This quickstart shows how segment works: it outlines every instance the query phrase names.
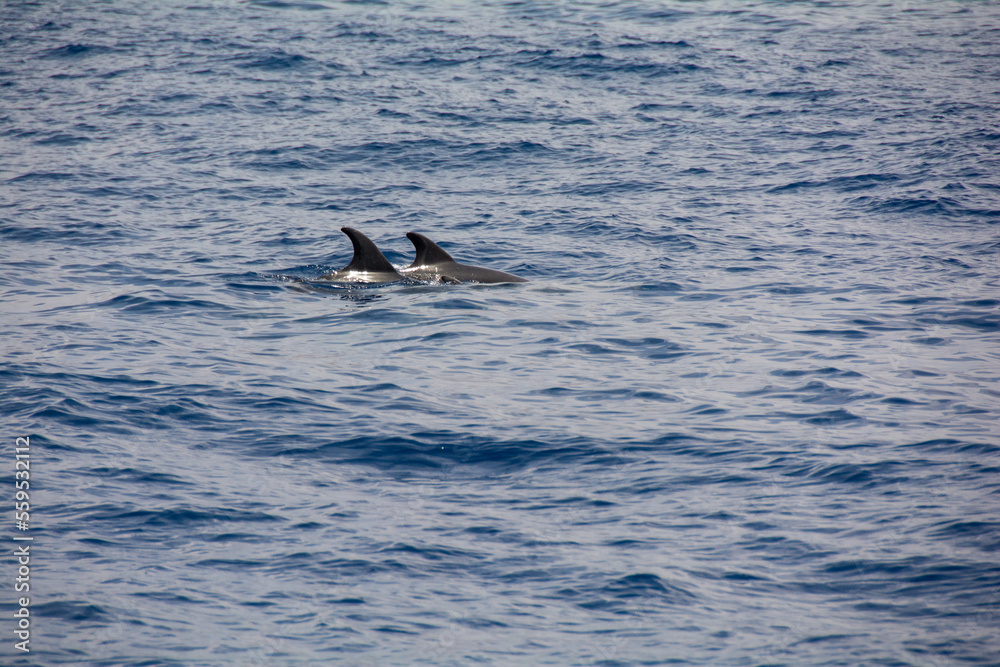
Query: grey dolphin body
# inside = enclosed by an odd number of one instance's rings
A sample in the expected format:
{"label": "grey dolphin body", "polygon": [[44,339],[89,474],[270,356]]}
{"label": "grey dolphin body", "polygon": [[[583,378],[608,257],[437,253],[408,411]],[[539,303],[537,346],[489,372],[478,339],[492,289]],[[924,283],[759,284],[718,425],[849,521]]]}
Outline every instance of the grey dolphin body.
{"label": "grey dolphin body", "polygon": [[375,244],[363,234],[357,230],[349,227],[344,227],[340,229],[349,237],[353,245],[354,255],[351,263],[341,270],[321,276],[318,280],[345,282],[372,283],[389,283],[404,280],[404,278],[385,257]]}
{"label": "grey dolphin body", "polygon": [[400,271],[404,276],[421,280],[432,280],[442,282],[472,282],[489,283],[528,282],[524,278],[501,271],[458,263],[444,250],[425,236],[409,231],[406,235],[414,245],[416,250],[416,258],[412,264]]}

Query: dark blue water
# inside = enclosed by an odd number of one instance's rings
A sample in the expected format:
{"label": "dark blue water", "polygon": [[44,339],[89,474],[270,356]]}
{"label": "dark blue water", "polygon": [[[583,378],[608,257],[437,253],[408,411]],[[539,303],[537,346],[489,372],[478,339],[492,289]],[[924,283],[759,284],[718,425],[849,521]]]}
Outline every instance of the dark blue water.
{"label": "dark blue water", "polygon": [[[4,503],[12,510],[14,438],[30,434],[33,460],[32,654],[13,649],[14,559],[4,558],[0,663],[50,665],[1000,665],[1000,6],[987,1],[529,2],[109,2],[9,2],[0,5],[0,178]],[[460,260],[524,275],[528,284],[314,288],[308,281],[351,260],[345,224],[366,232],[398,267],[413,259],[406,231],[426,233]],[[4,509],[3,540],[15,534],[12,512]]]}

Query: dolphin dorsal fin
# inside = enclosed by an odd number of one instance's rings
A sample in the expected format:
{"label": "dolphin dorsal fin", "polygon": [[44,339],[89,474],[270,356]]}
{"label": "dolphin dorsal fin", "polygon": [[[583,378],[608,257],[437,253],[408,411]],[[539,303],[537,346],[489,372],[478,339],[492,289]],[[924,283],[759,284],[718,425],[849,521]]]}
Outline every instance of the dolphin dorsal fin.
{"label": "dolphin dorsal fin", "polygon": [[414,267],[436,265],[455,261],[450,255],[427,237],[415,232],[409,232],[405,235],[414,244],[416,251],[416,257],[410,267]]}
{"label": "dolphin dorsal fin", "polygon": [[378,248],[370,239],[357,230],[349,227],[344,227],[340,230],[349,237],[354,249],[354,255],[351,262],[343,271],[396,273],[395,269]]}

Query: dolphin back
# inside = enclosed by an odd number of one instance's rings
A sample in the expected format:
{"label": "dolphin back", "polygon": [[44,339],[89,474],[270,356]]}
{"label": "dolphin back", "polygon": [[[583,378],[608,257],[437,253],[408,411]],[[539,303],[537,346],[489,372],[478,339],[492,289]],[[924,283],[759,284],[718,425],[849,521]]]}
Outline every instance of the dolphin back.
{"label": "dolphin back", "polygon": [[454,259],[443,249],[424,235],[414,232],[409,232],[405,235],[414,245],[416,252],[416,257],[413,263],[408,268],[412,268],[454,262]]}
{"label": "dolphin back", "polygon": [[424,235],[414,232],[409,232],[405,235],[413,244],[416,250],[416,257],[412,264],[401,270],[405,275],[420,280],[428,280],[446,282],[473,282],[488,283],[527,282],[526,279],[501,271],[458,263],[444,250]]}
{"label": "dolphin back", "polygon": [[340,230],[345,233],[352,242],[354,253],[352,260],[344,269],[320,277],[321,280],[339,280],[369,282],[394,282],[403,278],[372,241],[358,230],[348,227],[344,227]]}
{"label": "dolphin back", "polygon": [[344,227],[340,230],[350,238],[354,249],[353,261],[342,271],[380,273],[396,273],[395,269],[374,243],[367,237],[357,230],[349,227]]}

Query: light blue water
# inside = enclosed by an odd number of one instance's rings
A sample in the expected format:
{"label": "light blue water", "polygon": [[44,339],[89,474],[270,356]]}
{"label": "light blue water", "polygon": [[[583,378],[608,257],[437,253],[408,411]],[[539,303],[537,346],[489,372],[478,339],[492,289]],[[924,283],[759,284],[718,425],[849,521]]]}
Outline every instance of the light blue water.
{"label": "light blue water", "polygon": [[[14,655],[14,559],[2,561],[3,664],[76,665],[1000,665],[1000,385],[1000,8],[992,2],[408,2],[5,2],[0,7],[0,187],[3,467],[12,469],[14,437],[30,434],[33,462],[32,654]],[[314,289],[301,282],[346,265],[352,253],[342,225],[366,232],[399,267],[413,259],[406,231],[425,233],[462,261],[525,275],[529,284]],[[11,512],[4,511],[4,541],[15,533]]]}

